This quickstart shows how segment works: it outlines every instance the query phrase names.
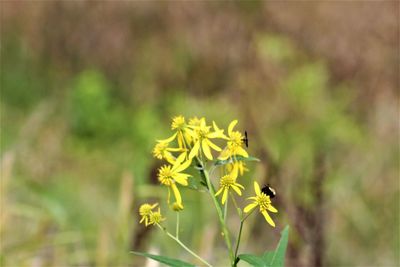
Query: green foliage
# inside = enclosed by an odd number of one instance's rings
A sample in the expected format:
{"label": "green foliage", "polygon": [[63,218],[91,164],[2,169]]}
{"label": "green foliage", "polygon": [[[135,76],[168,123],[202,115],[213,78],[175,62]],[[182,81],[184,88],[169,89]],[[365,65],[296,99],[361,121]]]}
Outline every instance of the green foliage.
{"label": "green foliage", "polygon": [[77,78],[72,90],[69,101],[69,118],[73,132],[79,136],[86,137],[94,137],[99,136],[114,137],[122,132],[126,122],[121,109],[116,108],[112,100],[110,93],[111,89],[109,83],[101,73],[93,70],[88,70],[81,73]]}
{"label": "green foliage", "polygon": [[175,267],[194,267],[195,265],[185,262],[180,260],[167,257],[163,256],[155,255],[147,253],[144,253],[132,251],[130,252],[136,255],[147,257],[149,258],[165,264],[168,266]]}
{"label": "green foliage", "polygon": [[236,161],[253,162],[259,162],[260,160],[258,158],[250,156],[248,157],[244,157],[239,155],[235,157],[235,159],[230,158],[225,160],[221,160],[217,159],[214,163],[215,166],[230,164]]}
{"label": "green foliage", "polygon": [[275,250],[276,251],[266,251],[262,256],[258,256],[251,254],[244,254],[238,255],[238,258],[254,266],[259,267],[283,267],[285,258],[288,241],[289,231],[289,226],[286,226],[281,233],[281,237],[279,242]]}

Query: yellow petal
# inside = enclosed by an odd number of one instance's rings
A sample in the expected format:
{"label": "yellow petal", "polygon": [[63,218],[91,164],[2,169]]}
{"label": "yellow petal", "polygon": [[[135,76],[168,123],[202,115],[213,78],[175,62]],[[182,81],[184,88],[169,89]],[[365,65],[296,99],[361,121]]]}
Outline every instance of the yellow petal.
{"label": "yellow petal", "polygon": [[217,158],[221,160],[226,160],[228,159],[230,155],[229,156],[229,151],[225,148],[221,153],[219,157]]}
{"label": "yellow petal", "polygon": [[209,147],[206,141],[208,139],[203,139],[202,142],[202,147],[204,155],[210,160],[213,160],[213,158]]}
{"label": "yellow petal", "polygon": [[200,140],[198,140],[194,145],[189,155],[189,159],[191,159],[197,155],[200,147]]}
{"label": "yellow petal", "polygon": [[214,131],[221,131],[221,129],[219,129],[215,122],[216,121],[213,121],[213,125]]}
{"label": "yellow petal", "polygon": [[216,132],[212,132],[208,134],[207,133],[207,138],[212,138],[210,139],[216,138],[229,139],[223,134],[223,130],[221,130]]}
{"label": "yellow petal", "polygon": [[275,213],[279,212],[278,211],[276,208],[271,205],[269,205],[269,207],[267,209],[272,212]]}
{"label": "yellow petal", "polygon": [[178,167],[180,166],[181,162],[185,159],[186,153],[181,153],[175,161],[171,170],[173,171]]}
{"label": "yellow petal", "polygon": [[239,165],[235,164],[233,166],[232,172],[231,170],[230,176],[234,179],[236,179],[238,176],[238,166]]}
{"label": "yellow petal", "polygon": [[267,212],[268,211],[264,211],[261,213],[265,216],[264,217],[269,224],[274,227],[275,227],[275,224],[272,219]]}
{"label": "yellow petal", "polygon": [[228,189],[225,188],[223,193],[222,200],[222,204],[224,204],[226,202],[228,194]]}
{"label": "yellow petal", "polygon": [[231,122],[228,127],[228,134],[231,135],[233,130],[233,129],[238,122],[239,121],[235,120]]}
{"label": "yellow petal", "polygon": [[215,196],[217,196],[221,193],[224,188],[225,187],[221,187],[216,193]]}
{"label": "yellow petal", "polygon": [[236,185],[232,185],[231,187],[240,197],[242,194],[240,190]]}
{"label": "yellow petal", "polygon": [[176,167],[175,170],[173,167],[172,171],[176,173],[179,172],[183,171],[184,170],[189,167],[191,163],[191,159],[190,159],[186,161],[182,164]]}
{"label": "yellow petal", "polygon": [[249,156],[246,150],[245,150],[241,147],[237,147],[236,150],[237,148],[236,152],[237,154],[243,156],[243,157],[247,157]]}
{"label": "yellow petal", "polygon": [[145,220],[146,216],[143,216],[140,221],[139,223],[141,223]]}
{"label": "yellow petal", "polygon": [[161,140],[157,140],[157,142],[164,142],[168,143],[172,142],[175,138],[177,134],[177,132],[170,137],[166,139]]}
{"label": "yellow petal", "polygon": [[235,186],[240,187],[238,188],[244,189],[244,186],[240,185],[242,184],[235,183]]}
{"label": "yellow petal", "polygon": [[257,182],[255,180],[254,183],[254,189],[256,194],[259,195],[261,194],[261,191],[259,186]]}
{"label": "yellow petal", "polygon": [[151,208],[152,209],[153,209],[158,206],[158,203],[156,203],[152,205]]}
{"label": "yellow petal", "polygon": [[221,151],[222,149],[209,140],[207,139],[205,139],[208,145],[212,148],[217,151]]}
{"label": "yellow petal", "polygon": [[189,185],[188,184],[187,180],[189,175],[188,174],[184,174],[178,173],[174,175],[173,176],[174,180],[180,184],[181,184],[185,186]]}
{"label": "yellow petal", "polygon": [[247,213],[252,210],[254,209],[252,208],[255,208],[258,204],[255,202],[252,203],[248,205],[244,208],[244,212]]}
{"label": "yellow petal", "polygon": [[180,193],[175,183],[174,182],[171,186],[172,189],[177,203],[181,205],[182,205],[182,201]]}

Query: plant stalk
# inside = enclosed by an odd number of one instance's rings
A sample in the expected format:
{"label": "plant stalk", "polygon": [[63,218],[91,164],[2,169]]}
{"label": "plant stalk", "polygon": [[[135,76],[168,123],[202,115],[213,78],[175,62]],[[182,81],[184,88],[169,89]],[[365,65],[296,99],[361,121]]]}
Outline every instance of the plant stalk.
{"label": "plant stalk", "polygon": [[160,225],[158,224],[156,225],[172,239],[176,242],[183,248],[193,256],[209,267],[212,267],[212,265],[210,264],[198,255],[191,250],[176,237],[171,234],[165,229]]}

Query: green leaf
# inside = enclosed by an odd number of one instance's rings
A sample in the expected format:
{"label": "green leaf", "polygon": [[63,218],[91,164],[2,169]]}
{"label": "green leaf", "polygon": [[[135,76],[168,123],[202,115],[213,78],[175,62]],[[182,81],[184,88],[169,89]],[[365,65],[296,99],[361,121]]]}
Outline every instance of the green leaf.
{"label": "green leaf", "polygon": [[188,179],[188,184],[187,188],[199,191],[200,190],[205,186],[199,181],[200,180],[194,177],[190,176]]}
{"label": "green leaf", "polygon": [[267,251],[262,255],[262,258],[263,262],[267,265],[265,266],[270,266],[270,264],[275,253],[274,251]]}
{"label": "green leaf", "polygon": [[163,256],[156,255],[145,253],[133,251],[130,252],[133,253],[133,254],[146,257],[157,261],[166,264],[167,266],[178,267],[194,267],[195,265],[189,263],[176,259],[170,258]]}
{"label": "green leaf", "polygon": [[255,255],[249,254],[242,254],[237,256],[239,257],[238,258],[252,265],[252,266],[261,267],[267,267],[266,263],[264,262],[262,258]]}
{"label": "green leaf", "polygon": [[225,159],[227,160],[219,160],[219,159],[215,161],[214,165],[216,166],[220,165],[224,165],[232,163],[236,161],[253,161],[257,162],[261,161],[257,158],[251,156],[247,157],[239,156],[234,156],[236,157]]}
{"label": "green leaf", "polygon": [[289,226],[286,226],[282,232],[281,233],[281,237],[274,254],[270,263],[270,266],[275,267],[283,267],[284,265],[285,255],[288,242]]}

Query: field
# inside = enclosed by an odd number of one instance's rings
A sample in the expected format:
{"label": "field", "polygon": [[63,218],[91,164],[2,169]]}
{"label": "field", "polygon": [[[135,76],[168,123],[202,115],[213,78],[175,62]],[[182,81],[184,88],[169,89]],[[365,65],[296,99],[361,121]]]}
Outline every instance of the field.
{"label": "field", "polygon": [[[243,230],[241,250],[260,254],[274,248],[285,225],[290,225],[290,237],[286,260],[286,266],[400,266],[399,121],[400,5],[394,1],[331,1],[323,2],[263,1],[171,2],[145,1],[1,1],[1,33],[0,160],[1,166],[0,265],[5,267],[28,266],[154,266],[149,262],[128,252],[135,250],[160,254],[198,263],[187,253],[171,243],[159,230],[139,224],[138,208],[143,202],[158,201],[169,217],[175,216],[167,208],[165,188],[159,185],[156,174],[161,162],[153,157],[152,151],[157,139],[167,138],[171,134],[170,123],[173,116],[204,117],[226,129],[232,120],[239,119],[238,130],[249,133],[249,153],[262,161],[248,164],[250,170],[243,179],[243,186],[252,193],[252,180],[273,185],[277,192],[274,204],[280,212],[274,218],[277,228],[270,228],[260,216],[252,216]],[[182,189],[182,197],[186,200],[185,209],[181,214],[181,239],[217,266],[226,266],[225,251],[216,215],[206,194],[195,194],[189,189]],[[237,231],[239,220],[234,218],[227,223],[233,231]],[[165,224],[174,227],[173,219]]]}

